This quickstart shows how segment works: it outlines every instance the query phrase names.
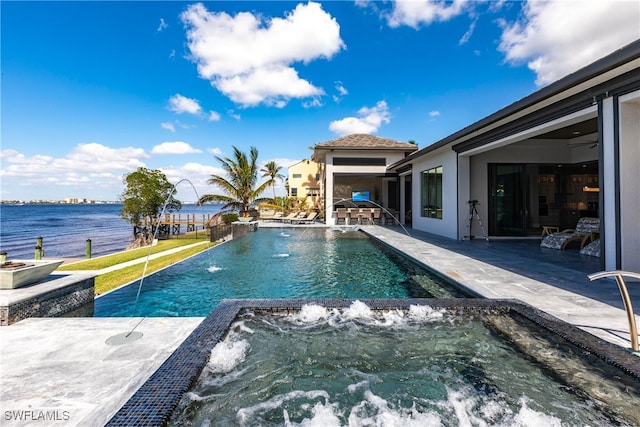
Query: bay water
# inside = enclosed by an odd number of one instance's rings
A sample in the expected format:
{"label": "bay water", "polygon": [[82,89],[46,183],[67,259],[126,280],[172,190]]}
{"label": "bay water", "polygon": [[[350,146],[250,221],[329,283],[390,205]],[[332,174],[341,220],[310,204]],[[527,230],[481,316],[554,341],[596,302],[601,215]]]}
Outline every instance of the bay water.
{"label": "bay water", "polygon": [[[123,250],[133,241],[133,227],[129,222],[120,218],[121,204],[113,204],[26,204],[22,205],[0,204],[0,251],[6,251],[9,260],[22,259],[33,259],[38,236],[43,238],[44,257],[49,258],[85,258],[86,240],[91,239],[92,256],[99,256]],[[220,205],[206,205],[201,207],[186,203],[179,213],[183,217],[189,214],[195,214],[197,220],[201,220],[203,215],[214,214],[220,211]]]}

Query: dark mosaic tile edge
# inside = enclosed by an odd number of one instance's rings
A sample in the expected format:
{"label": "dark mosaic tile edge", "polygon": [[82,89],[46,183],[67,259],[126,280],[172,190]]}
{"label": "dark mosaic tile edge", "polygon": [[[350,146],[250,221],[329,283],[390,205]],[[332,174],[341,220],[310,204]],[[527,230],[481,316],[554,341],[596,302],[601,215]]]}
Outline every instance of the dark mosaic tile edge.
{"label": "dark mosaic tile edge", "polygon": [[[224,300],[203,321],[109,421],[106,425],[114,427],[147,426],[165,426],[182,396],[196,381],[207,362],[212,348],[224,338],[230,326],[241,312],[246,310],[279,312],[286,311],[297,311],[307,304],[318,304],[328,308],[348,308],[356,299],[310,299],[276,300],[247,299],[243,300]],[[516,314],[532,322],[570,344],[620,370],[640,384],[640,365],[638,357],[615,345],[607,342],[522,302],[515,300],[459,299],[358,299],[374,310],[408,309],[412,305],[426,305],[462,314],[486,313],[490,312]]]}

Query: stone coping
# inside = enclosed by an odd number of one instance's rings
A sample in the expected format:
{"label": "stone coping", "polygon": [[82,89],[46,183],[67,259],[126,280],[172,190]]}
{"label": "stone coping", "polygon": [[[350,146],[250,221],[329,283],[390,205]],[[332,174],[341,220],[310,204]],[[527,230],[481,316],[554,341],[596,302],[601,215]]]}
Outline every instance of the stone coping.
{"label": "stone coping", "polygon": [[58,273],[54,272],[39,282],[13,289],[0,290],[0,306],[7,306],[19,303],[33,298],[39,295],[62,289],[68,286],[77,284],[79,282],[96,277],[99,273],[95,272],[75,273],[71,274],[65,273]]}

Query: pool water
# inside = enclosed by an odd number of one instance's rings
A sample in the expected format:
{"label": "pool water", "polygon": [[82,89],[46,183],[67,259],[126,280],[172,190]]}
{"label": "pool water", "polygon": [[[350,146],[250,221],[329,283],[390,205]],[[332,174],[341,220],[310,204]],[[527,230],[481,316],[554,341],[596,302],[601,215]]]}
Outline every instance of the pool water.
{"label": "pool water", "polygon": [[221,245],[145,278],[139,300],[135,301],[139,286],[139,281],[95,299],[94,313],[95,317],[138,316],[174,317],[205,316],[223,299],[254,298],[278,299],[285,298],[371,298],[452,297],[465,296],[461,291],[436,279],[433,274],[407,261],[402,261],[398,255],[386,250],[359,231],[342,232],[324,228],[280,229],[259,229],[259,230]]}
{"label": "pool water", "polygon": [[[202,426],[227,425],[250,426],[445,426],[600,426],[633,425],[619,415],[633,412],[640,398],[604,372],[594,387],[611,401],[629,404],[611,410],[597,398],[592,398],[594,391],[577,389],[531,357],[515,348],[509,341],[492,329],[482,315],[470,316],[424,306],[412,306],[406,311],[374,312],[357,300],[346,310],[331,309],[309,304],[293,315],[249,312],[238,318],[225,338],[213,348],[209,361],[194,388],[183,396],[170,424],[174,426]],[[593,366],[577,363],[569,377],[581,375]],[[560,363],[566,366],[571,356],[565,354]]]}

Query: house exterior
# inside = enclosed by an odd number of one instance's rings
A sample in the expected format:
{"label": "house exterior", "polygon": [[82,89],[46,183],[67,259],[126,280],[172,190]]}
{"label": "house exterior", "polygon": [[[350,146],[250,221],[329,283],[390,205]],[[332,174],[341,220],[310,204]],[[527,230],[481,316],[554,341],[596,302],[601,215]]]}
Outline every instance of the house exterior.
{"label": "house exterior", "polygon": [[288,197],[301,198],[305,199],[305,206],[311,208],[317,206],[321,199],[321,182],[320,165],[314,161],[305,159],[293,165],[289,166],[286,187]]}
{"label": "house exterior", "polygon": [[540,237],[542,227],[573,228],[580,217],[596,217],[600,219],[600,256],[603,269],[640,271],[640,44],[639,40],[449,136],[403,158],[386,168],[384,175],[397,178],[400,218],[410,217],[413,228],[459,240],[482,232],[474,215],[470,226],[470,201],[477,200],[476,209],[485,230],[491,238]]}
{"label": "house exterior", "polygon": [[388,166],[399,162],[410,154],[418,150],[417,145],[366,134],[353,134],[314,145],[313,160],[318,163],[324,190],[323,195],[323,201],[326,224],[335,224],[336,218],[334,212],[337,206],[355,206],[353,199],[354,193],[365,195],[369,199],[371,204],[381,206],[385,208],[395,208],[399,201],[397,190],[397,178],[396,173],[388,171]]}

